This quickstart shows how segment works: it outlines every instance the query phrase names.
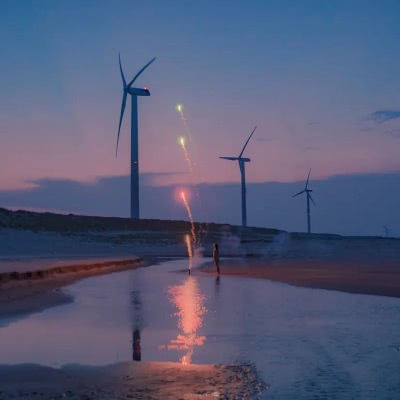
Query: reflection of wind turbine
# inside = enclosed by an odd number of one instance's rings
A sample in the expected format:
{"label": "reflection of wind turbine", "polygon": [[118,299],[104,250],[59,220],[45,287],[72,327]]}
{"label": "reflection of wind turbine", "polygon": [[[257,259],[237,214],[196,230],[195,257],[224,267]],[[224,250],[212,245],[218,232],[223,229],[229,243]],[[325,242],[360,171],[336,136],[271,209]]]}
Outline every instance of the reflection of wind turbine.
{"label": "reflection of wind turbine", "polygon": [[308,186],[311,170],[310,168],[306,183],[305,187],[306,188],[293,196],[291,197],[295,197],[303,193],[306,193],[307,197],[307,221],[308,233],[311,233],[311,229],[310,210],[310,199],[315,206],[316,206],[316,204],[311,196],[312,189],[309,189]]}
{"label": "reflection of wind turbine", "polygon": [[139,219],[139,167],[138,160],[139,162],[138,151],[138,123],[137,100],[137,96],[150,96],[150,91],[146,88],[136,88],[131,86],[140,75],[155,59],[155,57],[143,67],[127,85],[122,68],[120,56],[119,58],[119,64],[123,85],[123,93],[117,140],[116,151],[116,155],[118,150],[118,146],[122,121],[126,104],[127,95],[131,94],[131,218]]}
{"label": "reflection of wind turbine", "polygon": [[239,166],[241,175],[241,181],[242,203],[242,226],[246,227],[247,226],[247,222],[246,199],[246,194],[245,171],[245,163],[252,161],[248,158],[246,158],[242,157],[243,153],[253,134],[257,127],[258,126],[256,126],[251,133],[238,157],[219,157],[222,159],[234,161],[238,161]]}
{"label": "reflection of wind turbine", "polygon": [[132,291],[132,301],[134,314],[134,318],[132,330],[132,357],[134,361],[141,361],[141,330],[143,322],[142,319],[142,303],[140,295],[140,291]]}

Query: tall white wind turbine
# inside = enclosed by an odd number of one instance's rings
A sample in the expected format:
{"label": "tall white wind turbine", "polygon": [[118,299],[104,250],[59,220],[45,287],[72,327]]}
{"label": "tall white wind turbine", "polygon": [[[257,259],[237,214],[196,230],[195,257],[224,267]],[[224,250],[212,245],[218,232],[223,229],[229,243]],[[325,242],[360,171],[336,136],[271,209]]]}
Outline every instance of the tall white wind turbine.
{"label": "tall white wind turbine", "polygon": [[303,193],[306,193],[307,199],[307,229],[308,233],[311,233],[311,226],[310,207],[310,199],[314,205],[315,207],[316,205],[316,204],[310,194],[313,190],[308,188],[309,179],[311,171],[311,169],[310,168],[306,183],[305,187],[306,188],[293,196],[291,197],[295,197]]}
{"label": "tall white wind turbine", "polygon": [[242,206],[242,226],[245,227],[247,226],[247,220],[246,197],[246,193],[245,170],[245,163],[251,161],[250,158],[246,158],[242,156],[251,138],[257,127],[257,125],[251,133],[238,157],[219,157],[222,159],[234,161],[238,161],[240,171],[241,175],[241,184]]}
{"label": "tall white wind turbine", "polygon": [[127,85],[121,63],[121,59],[119,55],[119,64],[123,87],[123,92],[121,110],[119,122],[116,150],[116,154],[117,156],[121,126],[125,109],[128,94],[131,95],[131,189],[131,201],[130,214],[132,219],[139,219],[139,166],[138,143],[138,120],[137,97],[140,96],[150,96],[150,92],[146,87],[142,88],[136,88],[131,86],[142,73],[156,58],[154,58],[143,67]]}

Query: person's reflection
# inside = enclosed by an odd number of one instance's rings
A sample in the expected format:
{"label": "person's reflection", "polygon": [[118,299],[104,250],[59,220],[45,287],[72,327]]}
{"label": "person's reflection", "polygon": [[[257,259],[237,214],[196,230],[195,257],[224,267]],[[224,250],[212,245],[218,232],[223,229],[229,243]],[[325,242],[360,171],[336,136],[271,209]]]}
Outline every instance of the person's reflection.
{"label": "person's reflection", "polygon": [[133,314],[132,343],[132,351],[133,355],[132,357],[134,361],[141,361],[141,338],[142,316],[142,305],[139,291],[132,291],[132,301],[134,316]]}
{"label": "person's reflection", "polygon": [[216,297],[219,296],[220,288],[220,276],[218,275],[215,280],[215,293]]}
{"label": "person's reflection", "polygon": [[133,341],[133,360],[136,361],[141,361],[141,343],[140,330],[137,328],[136,328],[133,333],[133,338],[132,343]]}

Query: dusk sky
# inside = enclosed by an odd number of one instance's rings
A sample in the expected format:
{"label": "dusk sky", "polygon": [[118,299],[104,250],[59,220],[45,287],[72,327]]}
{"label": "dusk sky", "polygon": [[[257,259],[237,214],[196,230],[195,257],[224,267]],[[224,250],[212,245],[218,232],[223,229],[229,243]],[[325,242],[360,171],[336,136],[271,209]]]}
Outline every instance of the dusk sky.
{"label": "dusk sky", "polygon": [[[146,174],[146,184],[173,187],[189,183],[213,184],[240,183],[238,165],[217,158],[221,156],[237,156],[254,126],[259,126],[244,155],[253,160],[245,167],[249,183],[285,182],[300,190],[310,167],[314,181],[335,183],[336,176],[362,177],[400,173],[400,1],[394,1],[183,1],[4,1],[0,3],[1,60],[0,67],[0,200],[18,192],[21,198],[38,189],[43,182],[73,182],[94,186],[102,179],[129,175],[130,166],[130,99],[122,127],[118,159],[115,152],[122,88],[117,56],[120,51],[126,79],[130,80],[143,65],[156,55],[157,59],[140,77],[136,86],[149,88],[152,96],[139,98],[139,139],[141,172]],[[187,149],[195,165],[193,176],[189,173],[178,139],[186,132],[175,105],[181,103],[193,139]],[[17,199],[0,205],[53,208],[60,211],[67,210],[43,203],[22,204]],[[332,228],[337,232],[373,234],[374,230],[361,225],[354,231]],[[302,222],[297,225],[285,222],[277,225],[285,229],[305,229]],[[227,216],[219,218],[224,222],[240,223],[240,216]],[[114,215],[128,215],[129,201],[127,197],[125,210],[116,207]],[[257,216],[249,210],[249,225],[257,225]],[[332,229],[320,219],[319,232]],[[167,217],[154,211],[145,213],[147,217]],[[397,187],[379,188],[385,192],[400,191]],[[347,188],[349,199],[356,183]],[[376,234],[386,221],[377,222]],[[87,203],[79,211],[90,213]],[[393,215],[398,205],[393,204]]]}

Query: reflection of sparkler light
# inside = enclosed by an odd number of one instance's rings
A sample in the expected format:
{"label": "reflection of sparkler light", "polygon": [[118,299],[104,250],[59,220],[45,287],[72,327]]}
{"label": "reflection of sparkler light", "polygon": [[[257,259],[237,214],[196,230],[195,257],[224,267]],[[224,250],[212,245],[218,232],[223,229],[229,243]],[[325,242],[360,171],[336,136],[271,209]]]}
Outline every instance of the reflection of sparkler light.
{"label": "reflection of sparkler light", "polygon": [[204,315],[207,311],[204,305],[205,296],[200,293],[196,280],[192,277],[188,277],[188,279],[181,285],[169,287],[168,291],[171,297],[170,300],[175,305],[178,310],[175,315],[179,317],[178,325],[182,332],[166,346],[159,346],[163,348],[181,350],[187,351],[180,359],[181,364],[190,364],[195,346],[202,346],[206,340],[206,336],[197,336],[197,332],[202,325]]}
{"label": "reflection of sparkler light", "polygon": [[185,142],[184,136],[180,138],[180,143],[184,153],[185,159],[188,165],[190,172],[193,173],[193,164],[189,156],[189,154],[186,147]]}
{"label": "reflection of sparkler light", "polygon": [[192,139],[190,131],[188,127],[187,121],[184,115],[183,110],[183,106],[182,104],[178,104],[176,107],[176,109],[180,115],[180,117],[184,125],[186,134],[188,134],[187,135],[191,142],[192,140]]}
{"label": "reflection of sparkler light", "polygon": [[192,213],[188,202],[186,198],[185,192],[182,191],[181,193],[181,197],[183,201],[188,214],[189,219],[191,224],[191,232],[193,240],[193,243],[196,243],[196,238],[194,222]]}

